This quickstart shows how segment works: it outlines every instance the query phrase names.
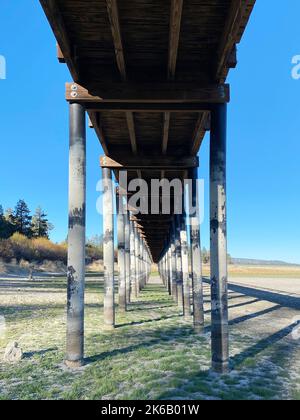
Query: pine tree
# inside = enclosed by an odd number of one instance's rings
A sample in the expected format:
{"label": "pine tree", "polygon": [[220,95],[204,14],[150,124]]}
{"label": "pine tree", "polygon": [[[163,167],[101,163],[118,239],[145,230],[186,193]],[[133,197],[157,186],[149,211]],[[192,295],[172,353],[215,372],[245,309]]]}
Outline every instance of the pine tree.
{"label": "pine tree", "polygon": [[23,200],[19,200],[15,208],[15,212],[14,212],[13,216],[15,220],[15,224],[16,232],[28,237],[31,237],[32,232],[31,231],[31,222],[32,218],[30,215],[30,211],[25,201]]}
{"label": "pine tree", "polygon": [[48,221],[47,216],[40,207],[38,207],[32,219],[31,227],[32,237],[36,238],[43,237],[48,238],[49,236],[49,231],[54,228],[53,227]]}
{"label": "pine tree", "polygon": [[14,224],[13,217],[9,217],[7,213],[7,211],[5,215],[4,214],[3,208],[0,204],[0,239],[8,239],[14,232]]}

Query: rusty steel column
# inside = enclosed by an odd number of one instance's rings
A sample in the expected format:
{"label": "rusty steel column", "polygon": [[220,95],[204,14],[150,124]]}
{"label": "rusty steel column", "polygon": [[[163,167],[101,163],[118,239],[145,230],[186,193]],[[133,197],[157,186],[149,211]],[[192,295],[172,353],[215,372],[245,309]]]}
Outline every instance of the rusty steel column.
{"label": "rusty steel column", "polygon": [[190,289],[189,266],[188,246],[187,237],[186,219],[184,209],[183,213],[180,217],[181,227],[180,233],[181,247],[182,266],[183,286],[183,311],[185,319],[190,319],[191,314]]}
{"label": "rusty steel column", "polygon": [[126,311],[126,272],[125,249],[125,210],[124,203],[122,195],[117,194],[117,225],[118,247],[118,261],[119,275],[118,280],[119,280],[118,284],[119,300],[119,309],[122,313]]}
{"label": "rusty steel column", "polygon": [[130,282],[131,292],[135,298],[137,298],[136,287],[135,288],[136,270],[136,266],[135,245],[135,230],[134,223],[131,219],[130,224],[130,272],[131,270],[130,277]]}
{"label": "rusty steel column", "polygon": [[201,333],[203,332],[204,322],[203,292],[202,269],[202,263],[201,244],[200,231],[199,208],[199,204],[197,188],[197,178],[198,180],[197,167],[190,171],[189,176],[192,182],[190,192],[191,200],[190,200],[193,210],[190,214],[190,230],[191,252],[192,277],[193,311],[194,328],[196,332]]}
{"label": "rusty steel column", "polygon": [[104,288],[105,292],[104,299],[104,324],[107,329],[113,329],[115,325],[115,316],[114,293],[114,225],[113,202],[113,196],[112,173],[110,169],[104,168],[102,169],[103,183],[103,187],[104,191],[103,196],[103,230],[104,234],[103,249],[104,275]]}
{"label": "rusty steel column", "polygon": [[131,291],[130,284],[130,236],[130,226],[129,215],[128,211],[126,211],[125,218],[125,272],[126,292],[126,303],[129,304],[130,302],[130,295]]}
{"label": "rusty steel column", "polygon": [[180,230],[181,230],[180,223],[180,215],[176,215],[175,217],[176,223],[176,255],[176,269],[177,281],[176,279],[177,285],[177,302],[179,307],[183,309],[183,282],[182,261],[181,245]]}
{"label": "rusty steel column", "polygon": [[229,367],[229,342],[228,319],[228,297],[227,274],[227,232],[226,209],[226,136],[227,108],[226,104],[215,105],[212,112],[211,131],[210,158],[210,220],[211,242],[211,288],[212,310],[212,366],[213,370],[219,373],[224,373],[228,371]]}
{"label": "rusty steel column", "polygon": [[70,106],[70,122],[69,167],[69,218],[68,241],[68,266],[67,279],[68,283],[67,298],[67,326],[66,349],[66,358],[65,362],[68,367],[75,368],[82,366],[84,358],[84,300],[85,278],[85,255],[86,221],[86,130],[85,109],[79,104],[73,102]]}

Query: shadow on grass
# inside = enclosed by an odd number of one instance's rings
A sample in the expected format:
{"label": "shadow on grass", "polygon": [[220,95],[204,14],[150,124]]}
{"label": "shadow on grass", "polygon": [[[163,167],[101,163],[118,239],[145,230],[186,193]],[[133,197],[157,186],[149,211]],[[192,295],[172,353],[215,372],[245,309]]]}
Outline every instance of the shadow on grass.
{"label": "shadow on grass", "polygon": [[[300,298],[294,296],[281,294],[276,291],[268,291],[263,289],[244,286],[229,283],[228,287],[232,292],[242,294],[238,296],[229,297],[229,300],[234,299],[245,296],[256,298],[262,301],[266,301],[277,304],[281,306],[290,308],[300,310]],[[210,279],[206,278],[203,280],[205,284],[210,284]]]}
{"label": "shadow on grass", "polygon": [[51,348],[38,351],[35,351],[24,353],[23,358],[25,359],[29,359],[35,356],[42,356],[48,353],[55,352],[59,349],[56,347],[53,348]]}
{"label": "shadow on grass", "polygon": [[[178,332],[178,327],[165,328],[160,330],[160,338],[153,338],[153,331],[135,331],[131,333],[126,333],[122,338],[125,342],[131,339],[135,339],[136,340],[141,339],[141,341],[126,347],[119,348],[88,357],[84,360],[86,364],[90,364],[105,360],[105,359],[124,354],[127,354],[140,349],[145,348],[149,348],[158,345],[162,346],[166,345],[175,340],[178,343],[184,343],[186,339],[189,339],[191,335],[196,335],[192,327],[187,326],[180,326],[180,336]],[[152,338],[147,341],[144,340],[147,339],[147,334]],[[101,342],[101,338],[99,336],[99,342]]]}
{"label": "shadow on grass", "polygon": [[293,332],[293,329],[299,324],[296,322],[265,338],[261,340],[255,344],[251,347],[231,358],[231,364],[233,369],[241,365],[246,359],[254,357],[260,353],[286,337]]}
{"label": "shadow on grass", "polygon": [[294,309],[300,310],[300,298],[292,296],[280,294],[280,293],[263,290],[242,286],[237,285],[229,283],[228,287],[233,290],[239,293],[243,293],[245,295],[257,298],[261,300],[267,301],[278,304],[282,306]]}
{"label": "shadow on grass", "polygon": [[182,316],[178,314],[179,315],[175,315],[167,316],[169,315],[158,317],[160,318],[147,319],[149,320],[134,321],[127,323],[121,324],[116,326],[116,328],[121,328],[130,326],[141,325],[154,322],[157,321],[170,320],[168,319],[178,318]]}

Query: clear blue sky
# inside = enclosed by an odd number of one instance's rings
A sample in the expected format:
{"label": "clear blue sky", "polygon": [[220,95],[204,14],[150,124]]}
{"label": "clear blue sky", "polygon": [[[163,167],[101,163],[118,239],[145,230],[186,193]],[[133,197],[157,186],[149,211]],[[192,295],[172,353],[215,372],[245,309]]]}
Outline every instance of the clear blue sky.
{"label": "clear blue sky", "polygon": [[[300,187],[299,164],[300,149],[299,124],[300,80],[296,81],[291,78],[291,58],[300,52],[300,0],[289,0],[285,3],[269,0],[258,0],[248,28],[238,51],[239,65],[230,75],[232,99],[229,109],[228,134],[228,216],[229,252],[236,257],[279,259],[300,263],[300,223],[298,217],[300,205]],[[56,241],[64,240],[67,233],[68,118],[68,109],[64,99],[64,83],[71,80],[65,65],[58,65],[54,39],[38,1],[19,0],[2,2],[0,18],[0,54],[7,58],[7,80],[0,80],[0,133],[1,143],[0,166],[0,203],[5,207],[13,207],[19,198],[24,198],[33,211],[40,204],[47,212],[55,227],[51,238]],[[102,223],[95,207],[97,197],[96,184],[100,174],[98,158],[102,151],[94,133],[88,130],[88,205],[87,232],[88,236],[101,233]],[[205,179],[207,196],[208,152],[207,137],[200,154],[201,162],[200,176]],[[205,221],[202,227],[202,242],[208,248],[209,239],[208,208],[206,208]]]}

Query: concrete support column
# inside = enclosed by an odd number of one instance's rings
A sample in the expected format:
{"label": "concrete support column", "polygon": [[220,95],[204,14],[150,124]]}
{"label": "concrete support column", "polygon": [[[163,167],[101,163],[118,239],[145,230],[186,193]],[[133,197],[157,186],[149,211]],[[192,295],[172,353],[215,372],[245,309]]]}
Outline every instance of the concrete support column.
{"label": "concrete support column", "polygon": [[130,264],[130,226],[129,215],[128,211],[126,211],[125,220],[125,266],[126,272],[125,276],[126,288],[126,301],[128,305],[130,302],[130,295],[131,291],[130,282],[130,273],[131,269]]}
{"label": "concrete support column", "polygon": [[104,277],[104,324],[107,329],[113,329],[115,325],[115,316],[114,293],[114,225],[113,202],[113,196],[112,173],[110,169],[104,168],[102,169],[103,183],[103,187],[104,191],[103,196],[103,230],[104,234],[103,247]]}
{"label": "concrete support column", "polygon": [[74,103],[70,105],[70,132],[69,155],[69,219],[68,242],[68,270],[67,279],[68,283],[67,300],[67,327],[66,350],[66,365],[72,368],[80,367],[83,363],[84,355],[84,299],[85,277],[85,259],[86,217],[86,129],[85,110],[80,104]]}
{"label": "concrete support column", "polygon": [[168,285],[168,290],[170,297],[172,294],[172,284],[171,282],[172,278],[172,274],[171,257],[171,245],[169,245],[167,255],[167,267]]}
{"label": "concrete support column", "polygon": [[178,306],[183,309],[183,282],[182,261],[181,245],[180,232],[181,229],[180,224],[180,215],[176,215],[175,218],[176,222],[175,229],[176,234],[175,238],[176,242],[176,264],[177,286],[177,298]]}
{"label": "concrete support column", "polygon": [[118,264],[119,278],[118,276],[119,284],[118,290],[119,294],[119,309],[122,313],[126,311],[126,272],[125,249],[125,212],[124,199],[121,195],[117,194],[117,225],[118,247]]}
{"label": "concrete support column", "polygon": [[140,270],[139,287],[140,291],[143,289],[144,285],[143,283],[144,279],[144,274],[143,257],[143,240],[141,236],[139,234],[139,243],[140,261]]}
{"label": "concrete support column", "polygon": [[204,322],[203,292],[202,271],[202,265],[201,242],[200,231],[199,208],[199,204],[197,188],[197,178],[198,180],[197,168],[193,168],[190,172],[189,176],[192,182],[190,194],[192,207],[194,210],[190,215],[190,230],[191,252],[192,279],[193,309],[194,330],[199,333],[203,332]]}
{"label": "concrete support column", "polygon": [[171,242],[171,277],[172,293],[173,299],[177,302],[178,297],[177,296],[177,273],[176,268],[177,270],[176,263],[176,252],[175,233],[175,227],[174,222],[172,227]]}
{"label": "concrete support column", "polygon": [[137,298],[139,295],[139,286],[140,270],[140,266],[139,247],[139,241],[138,230],[136,226],[134,227],[135,235],[135,263],[136,267],[135,274],[135,284],[134,282],[135,294]]}
{"label": "concrete support column", "polygon": [[182,265],[183,287],[183,311],[185,319],[190,319],[191,313],[190,290],[189,267],[188,244],[187,240],[187,236],[186,219],[184,211],[180,218],[181,226],[180,230],[181,248]]}
{"label": "concrete support column", "polygon": [[211,131],[210,158],[210,220],[211,242],[211,288],[212,310],[212,368],[217,372],[224,373],[228,371],[229,367],[229,348],[228,325],[228,300],[227,277],[227,232],[226,209],[226,136],[227,108],[226,104],[215,105],[212,112]]}
{"label": "concrete support column", "polygon": [[135,245],[135,231],[134,222],[130,220],[130,276],[131,292],[135,298],[137,298],[136,287],[135,288],[136,270],[136,266]]}

